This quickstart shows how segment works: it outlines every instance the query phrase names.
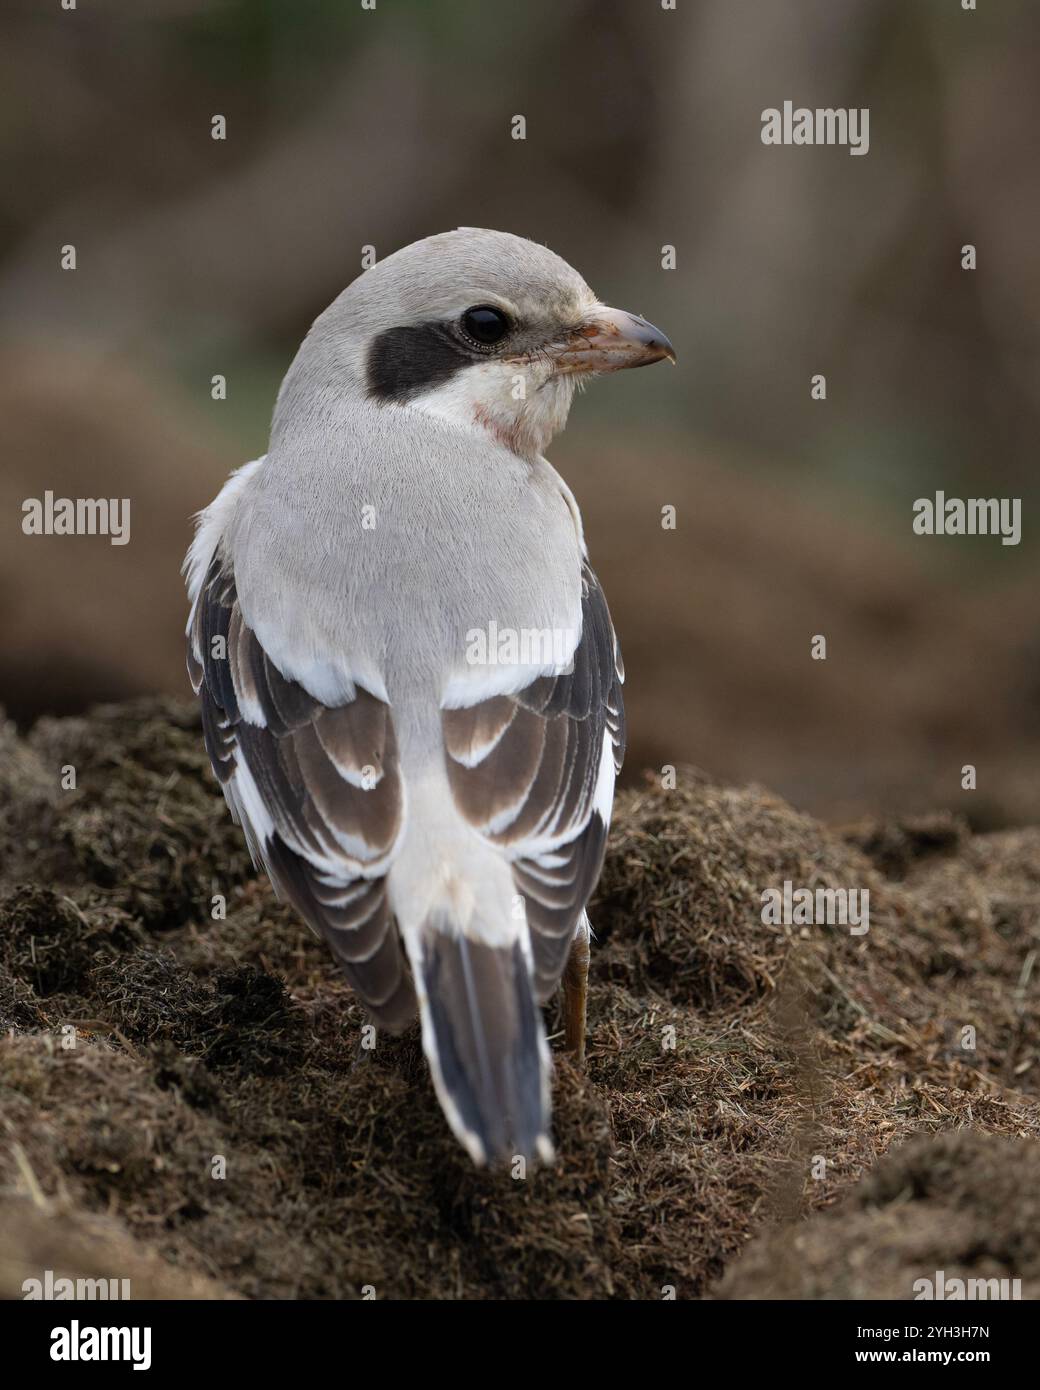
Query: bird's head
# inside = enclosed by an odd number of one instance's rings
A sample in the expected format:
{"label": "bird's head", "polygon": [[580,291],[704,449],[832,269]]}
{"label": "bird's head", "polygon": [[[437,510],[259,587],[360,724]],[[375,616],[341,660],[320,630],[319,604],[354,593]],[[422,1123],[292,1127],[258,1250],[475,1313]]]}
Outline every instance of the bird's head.
{"label": "bird's head", "polygon": [[483,429],[522,456],[535,457],[564,425],[577,383],[594,375],[676,358],[668,338],[643,318],[603,305],[573,268],[547,248],[509,234],[482,229],[462,228],[413,243],[365,271],[318,319],[301,354],[321,354],[334,372],[342,371],[350,386],[382,405],[422,410],[467,428]]}

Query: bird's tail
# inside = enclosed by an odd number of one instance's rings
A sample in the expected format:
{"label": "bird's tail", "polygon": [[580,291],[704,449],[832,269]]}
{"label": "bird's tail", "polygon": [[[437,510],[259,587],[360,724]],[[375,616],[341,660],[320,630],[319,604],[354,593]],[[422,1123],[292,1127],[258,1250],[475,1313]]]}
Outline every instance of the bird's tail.
{"label": "bird's tail", "polygon": [[519,941],[495,947],[465,936],[446,916],[433,915],[409,945],[421,1008],[423,1043],[440,1103],[454,1132],[478,1164],[508,1162],[518,1157],[550,1163],[553,1154],[549,1131],[549,1053],[540,1012],[531,987],[530,969]]}

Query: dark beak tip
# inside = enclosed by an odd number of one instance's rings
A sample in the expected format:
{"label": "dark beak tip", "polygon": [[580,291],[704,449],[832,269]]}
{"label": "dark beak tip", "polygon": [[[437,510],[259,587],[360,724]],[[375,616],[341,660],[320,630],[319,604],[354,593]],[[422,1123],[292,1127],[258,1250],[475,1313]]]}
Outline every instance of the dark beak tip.
{"label": "dark beak tip", "polygon": [[647,345],[651,351],[656,353],[655,361],[666,360],[677,367],[677,355],[674,348],[668,339],[662,335]]}
{"label": "dark beak tip", "polygon": [[645,343],[649,352],[656,354],[651,360],[656,361],[667,359],[673,365],[677,365],[677,355],[673,346],[667,335],[646,320],[640,320],[645,327]]}

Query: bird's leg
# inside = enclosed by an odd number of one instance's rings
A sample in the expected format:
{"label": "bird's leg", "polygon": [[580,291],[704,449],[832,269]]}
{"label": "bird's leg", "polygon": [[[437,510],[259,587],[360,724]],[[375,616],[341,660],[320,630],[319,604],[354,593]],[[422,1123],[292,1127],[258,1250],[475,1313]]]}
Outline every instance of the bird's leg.
{"label": "bird's leg", "polygon": [[587,986],[590,955],[588,918],[583,914],[576,933],[562,978],[565,1045],[573,1054],[578,1065],[584,1065],[585,1056]]}

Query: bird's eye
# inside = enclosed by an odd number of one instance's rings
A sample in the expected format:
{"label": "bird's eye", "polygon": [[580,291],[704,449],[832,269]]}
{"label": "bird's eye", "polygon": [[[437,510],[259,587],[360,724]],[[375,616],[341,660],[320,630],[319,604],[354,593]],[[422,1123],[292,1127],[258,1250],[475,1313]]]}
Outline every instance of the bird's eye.
{"label": "bird's eye", "polygon": [[493,346],[502,340],[510,330],[510,322],[507,316],[498,309],[488,306],[478,306],[468,310],[462,315],[461,326],[463,333],[475,343],[481,346]]}

